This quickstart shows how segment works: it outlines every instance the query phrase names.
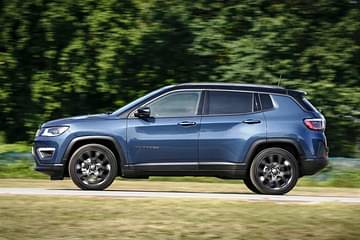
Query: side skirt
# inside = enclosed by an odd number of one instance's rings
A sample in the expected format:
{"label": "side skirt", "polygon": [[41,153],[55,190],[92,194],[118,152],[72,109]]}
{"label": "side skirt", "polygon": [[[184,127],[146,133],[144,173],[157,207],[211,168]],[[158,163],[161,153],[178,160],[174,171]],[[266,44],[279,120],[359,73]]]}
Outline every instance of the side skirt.
{"label": "side skirt", "polygon": [[240,179],[245,178],[246,174],[246,164],[233,163],[221,162],[204,162],[200,164],[196,163],[159,163],[153,164],[151,163],[128,165],[123,166],[122,177],[129,178],[146,178],[150,176],[208,176],[221,178]]}

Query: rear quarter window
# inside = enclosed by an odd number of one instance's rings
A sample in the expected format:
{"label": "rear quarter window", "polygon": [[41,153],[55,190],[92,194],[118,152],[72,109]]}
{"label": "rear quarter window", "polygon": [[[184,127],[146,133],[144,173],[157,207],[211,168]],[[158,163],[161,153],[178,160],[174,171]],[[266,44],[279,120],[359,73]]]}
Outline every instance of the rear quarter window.
{"label": "rear quarter window", "polygon": [[273,108],[274,106],[271,98],[269,94],[260,94],[260,98],[262,110],[268,110]]}

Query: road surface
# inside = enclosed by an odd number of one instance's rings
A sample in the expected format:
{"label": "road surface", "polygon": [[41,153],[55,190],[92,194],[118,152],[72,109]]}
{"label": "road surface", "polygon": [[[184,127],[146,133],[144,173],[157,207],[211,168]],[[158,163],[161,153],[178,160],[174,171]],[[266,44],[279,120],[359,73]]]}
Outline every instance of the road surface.
{"label": "road surface", "polygon": [[235,194],[231,193],[211,193],[189,192],[152,191],[138,191],[118,190],[96,191],[88,191],[64,189],[27,188],[0,188],[0,195],[23,195],[56,196],[85,196],[104,197],[127,198],[168,198],[211,199],[231,200],[254,201],[267,201],[283,203],[286,202],[315,203],[320,203],[333,202],[353,204],[360,204],[360,197],[354,196],[351,197],[347,196],[310,196],[288,195],[279,196],[273,195],[262,195],[242,193]]}

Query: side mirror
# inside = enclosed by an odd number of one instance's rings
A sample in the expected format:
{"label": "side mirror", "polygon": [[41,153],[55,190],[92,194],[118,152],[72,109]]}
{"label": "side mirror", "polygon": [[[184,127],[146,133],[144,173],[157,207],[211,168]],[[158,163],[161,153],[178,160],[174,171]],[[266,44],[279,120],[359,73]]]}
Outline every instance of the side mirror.
{"label": "side mirror", "polygon": [[150,116],[150,114],[151,112],[149,107],[145,107],[137,109],[135,113],[134,114],[135,117],[142,118],[149,118]]}

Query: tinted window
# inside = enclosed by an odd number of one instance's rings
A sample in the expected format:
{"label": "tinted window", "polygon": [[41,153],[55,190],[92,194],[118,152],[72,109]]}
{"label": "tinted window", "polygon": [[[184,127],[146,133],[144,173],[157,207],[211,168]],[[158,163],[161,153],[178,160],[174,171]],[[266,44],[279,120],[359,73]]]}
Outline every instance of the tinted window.
{"label": "tinted window", "polygon": [[180,92],[172,93],[160,98],[160,99],[156,100],[148,105],[151,111],[151,116],[156,117],[163,117],[186,116],[191,116],[196,115],[199,103],[200,97],[200,91],[190,91],[188,92]]}
{"label": "tinted window", "polygon": [[228,91],[210,91],[208,94],[208,114],[228,114],[245,113],[252,112],[253,94],[251,93],[234,92]]}
{"label": "tinted window", "polygon": [[262,107],[262,110],[265,110],[273,108],[273,104],[271,98],[269,94],[260,94],[260,98]]}

